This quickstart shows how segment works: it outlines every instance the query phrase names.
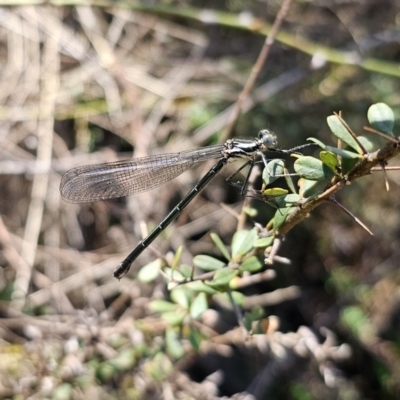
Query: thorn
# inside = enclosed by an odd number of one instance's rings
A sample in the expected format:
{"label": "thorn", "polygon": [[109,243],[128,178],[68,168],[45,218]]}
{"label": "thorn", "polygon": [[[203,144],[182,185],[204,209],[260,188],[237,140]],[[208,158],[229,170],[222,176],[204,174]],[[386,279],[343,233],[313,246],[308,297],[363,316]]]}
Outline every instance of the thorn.
{"label": "thorn", "polygon": [[330,196],[332,197],[329,197],[329,201],[334,204],[340,208],[365,230],[371,235],[373,236],[374,235],[370,229],[358,218],[348,210],[335,199],[334,196]]}
{"label": "thorn", "polygon": [[381,164],[382,170],[384,175],[385,185],[387,192],[389,192],[390,188],[388,179],[386,171],[386,164],[383,160],[380,164]]}
{"label": "thorn", "polygon": [[363,129],[367,131],[378,135],[379,136],[380,136],[386,140],[390,141],[397,144],[400,143],[396,139],[388,135],[373,128],[368,126],[364,126]]}

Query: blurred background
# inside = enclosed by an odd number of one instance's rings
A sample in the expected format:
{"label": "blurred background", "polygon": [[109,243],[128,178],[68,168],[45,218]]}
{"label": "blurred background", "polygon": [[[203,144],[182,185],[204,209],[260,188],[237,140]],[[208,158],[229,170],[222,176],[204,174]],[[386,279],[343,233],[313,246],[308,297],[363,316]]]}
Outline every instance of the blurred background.
{"label": "blurred background", "polygon": [[[118,282],[111,273],[143,236],[163,218],[213,164],[198,165],[164,187],[132,197],[79,205],[65,203],[59,196],[61,174],[75,166],[184,150],[220,143],[222,131],[281,6],[282,1],[154,1],[151,6],[109,2],[109,6],[83,5],[34,6],[29,4],[0,8],[0,298],[0,398],[29,399],[189,399],[249,398],[258,399],[400,399],[400,276],[399,272],[400,176],[396,171],[387,173],[391,190],[386,192],[382,173],[375,173],[343,189],[336,198],[373,230],[373,237],[333,205],[323,205],[287,235],[278,254],[291,260],[291,264],[273,264],[269,278],[241,290],[245,296],[256,296],[266,316],[266,334],[246,338],[237,333],[237,320],[228,302],[209,300],[210,308],[197,320],[185,321],[178,332],[147,306],[152,299],[170,299],[163,278],[147,284],[135,279],[139,268],[162,256],[170,263],[177,248],[183,246],[181,261],[189,265],[197,254],[220,255],[209,235],[216,232],[229,247],[243,203],[239,190],[226,184],[225,179],[236,167],[230,166],[215,178],[148,250],[134,263],[129,275]],[[362,134],[369,105],[385,101],[400,118],[400,4],[397,0],[294,1],[232,136],[252,139],[263,127],[276,132],[281,148],[291,148],[305,143],[311,136],[335,146],[325,118],[338,111],[357,134]],[[263,202],[253,201],[254,217],[247,220],[247,228],[267,223],[276,211]],[[372,136],[377,148],[386,143]]]}

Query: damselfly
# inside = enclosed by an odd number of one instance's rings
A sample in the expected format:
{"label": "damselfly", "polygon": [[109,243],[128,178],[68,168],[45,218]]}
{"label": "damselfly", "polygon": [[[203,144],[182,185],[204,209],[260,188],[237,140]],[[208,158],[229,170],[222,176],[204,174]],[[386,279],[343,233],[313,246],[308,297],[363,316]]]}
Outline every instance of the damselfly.
{"label": "damselfly", "polygon": [[251,140],[237,139],[230,139],[223,144],[204,147],[199,149],[167,154],[157,155],[129,160],[78,167],[72,169],[65,173],[61,180],[60,191],[64,200],[73,203],[80,203],[97,201],[136,194],[153,189],[164,184],[183,173],[196,163],[202,161],[217,159],[217,163],[206,173],[194,187],[159,224],[147,237],[140,241],[128,256],[115,269],[113,275],[119,279],[128,272],[133,262],[182,211],[227,163],[239,159],[247,159],[246,165],[250,165],[250,170],[242,189],[244,195],[248,179],[257,157],[261,157],[266,167],[267,161],[263,151],[276,150],[277,146],[277,137],[268,130],[261,130],[256,139]]}

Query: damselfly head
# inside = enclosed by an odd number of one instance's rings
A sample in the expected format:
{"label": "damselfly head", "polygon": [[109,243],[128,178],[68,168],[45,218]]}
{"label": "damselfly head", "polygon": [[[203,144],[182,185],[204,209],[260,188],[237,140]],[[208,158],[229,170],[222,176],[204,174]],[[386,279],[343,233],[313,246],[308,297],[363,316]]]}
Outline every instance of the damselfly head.
{"label": "damselfly head", "polygon": [[274,149],[276,148],[278,144],[276,135],[266,129],[262,130],[258,133],[258,136],[261,141],[263,146],[268,149]]}

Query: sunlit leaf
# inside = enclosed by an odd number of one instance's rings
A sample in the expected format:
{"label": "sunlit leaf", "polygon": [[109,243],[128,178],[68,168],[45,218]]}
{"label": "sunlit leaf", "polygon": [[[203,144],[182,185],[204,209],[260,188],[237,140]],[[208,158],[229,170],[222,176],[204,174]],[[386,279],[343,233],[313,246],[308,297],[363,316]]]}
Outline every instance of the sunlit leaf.
{"label": "sunlit leaf", "polygon": [[273,202],[274,206],[278,208],[284,208],[292,206],[298,204],[301,199],[299,195],[297,194],[292,193],[290,194],[274,197]]}
{"label": "sunlit leaf", "polygon": [[288,187],[293,194],[297,194],[294,183],[292,177],[288,174],[289,172],[286,168],[284,169],[285,179],[286,183]]}
{"label": "sunlit leaf", "polygon": [[193,326],[189,326],[188,329],[189,329],[189,333],[188,338],[194,350],[199,351],[200,349],[201,344],[204,339],[204,336],[200,330]]}
{"label": "sunlit leaf", "polygon": [[217,247],[220,251],[223,256],[229,261],[231,257],[230,256],[228,251],[224,244],[218,235],[214,233],[210,233],[212,234],[210,235],[213,241]]}
{"label": "sunlit leaf", "polygon": [[254,229],[250,230],[242,230],[235,233],[232,240],[232,257],[244,256],[246,254],[253,248],[253,243],[258,237],[257,231]]}
{"label": "sunlit leaf", "polygon": [[240,272],[237,270],[228,269],[224,269],[216,272],[214,276],[212,281],[205,281],[205,283],[215,289],[220,291],[223,290],[228,290],[230,281]]}
{"label": "sunlit leaf", "polygon": [[263,267],[263,263],[255,256],[253,256],[248,258],[240,265],[239,270],[243,272],[245,271],[252,272],[256,272],[262,269]]}
{"label": "sunlit leaf", "polygon": [[161,318],[170,325],[173,326],[181,325],[187,313],[182,310],[177,310],[175,311],[165,312],[161,313]]}
{"label": "sunlit leaf", "polygon": [[370,106],[367,114],[368,120],[371,126],[375,129],[381,132],[388,134],[392,134],[394,123],[394,113],[390,107],[383,103],[377,103]]}
{"label": "sunlit leaf", "polygon": [[168,353],[172,358],[177,359],[182,358],[185,353],[182,343],[178,336],[177,332],[172,328],[168,328],[166,331],[165,335],[165,339],[166,349]]}
{"label": "sunlit leaf", "polygon": [[147,264],[140,269],[137,276],[140,282],[147,283],[154,281],[159,275],[160,268],[162,267],[163,262],[161,259],[157,259]]}
{"label": "sunlit leaf", "polygon": [[270,188],[263,191],[263,194],[267,196],[279,196],[284,195],[288,193],[288,190],[281,188]]}
{"label": "sunlit leaf", "polygon": [[325,146],[325,150],[329,151],[338,155],[342,157],[342,158],[355,159],[362,159],[363,157],[363,155],[361,155],[353,151],[340,149],[335,147],[329,146]]}
{"label": "sunlit leaf", "polygon": [[153,300],[149,303],[148,307],[152,312],[161,313],[170,311],[174,311],[178,309],[178,305],[174,303],[164,300]]}
{"label": "sunlit leaf", "polygon": [[274,159],[267,163],[267,167],[264,168],[262,176],[263,181],[267,186],[271,184],[281,177],[283,177],[282,176],[284,172],[284,161],[280,159]]}
{"label": "sunlit leaf", "polygon": [[177,280],[179,281],[184,279],[184,277],[180,271],[178,270],[166,267],[164,267],[163,270],[164,274],[172,280]]}
{"label": "sunlit leaf", "polygon": [[252,207],[246,206],[244,206],[242,210],[249,216],[253,218],[255,218],[258,214],[258,210]]}
{"label": "sunlit leaf", "polygon": [[333,172],[320,160],[316,158],[309,156],[305,156],[296,160],[294,164],[294,168],[296,172],[301,177],[305,179],[318,181],[321,180],[328,180],[334,176]]}
{"label": "sunlit leaf", "polygon": [[321,151],[320,154],[320,158],[322,162],[326,165],[335,173],[337,173],[339,168],[340,168],[340,163],[338,159],[337,155],[332,152],[326,151]]}
{"label": "sunlit leaf", "polygon": [[348,130],[339,117],[335,115],[332,115],[327,118],[327,122],[329,127],[334,135],[344,143],[348,145],[358,153],[363,155],[363,151],[357,142]]}
{"label": "sunlit leaf", "polygon": [[[232,309],[232,300],[237,306],[241,307],[246,297],[240,292],[233,290],[230,290],[229,295],[225,292],[226,293],[221,293],[216,296],[217,301],[222,304],[227,308]],[[234,290],[234,284],[232,285],[235,281],[235,279],[239,279],[240,278],[235,278],[231,281],[231,286]]]}
{"label": "sunlit leaf", "polygon": [[326,145],[321,141],[315,138],[310,137],[306,139],[316,144],[322,148],[323,149],[327,148],[326,147]]}
{"label": "sunlit leaf", "polygon": [[272,245],[273,242],[275,238],[274,236],[268,236],[270,237],[261,238],[257,239],[254,243],[254,247],[261,248],[265,248]]}
{"label": "sunlit leaf", "polygon": [[175,255],[172,263],[171,268],[174,269],[178,266],[183,249],[183,246],[179,246],[175,253]]}
{"label": "sunlit leaf", "polygon": [[182,308],[187,309],[189,308],[190,300],[191,302],[192,292],[185,286],[179,286],[170,291],[170,295],[171,299],[174,303],[179,304]]}
{"label": "sunlit leaf", "polygon": [[299,193],[302,199],[303,198],[307,198],[318,193],[322,193],[323,190],[326,185],[326,181],[314,181],[308,180],[301,178],[298,182],[299,189]]}
{"label": "sunlit leaf", "polygon": [[289,207],[285,208],[281,208],[276,211],[274,217],[274,230],[278,229],[285,221],[288,215],[296,209],[295,207]]}
{"label": "sunlit leaf", "polygon": [[362,136],[358,136],[357,138],[362,145],[363,145],[366,150],[370,152],[371,151],[374,149],[374,144],[366,137]]}
{"label": "sunlit leaf", "polygon": [[192,276],[193,274],[193,266],[186,264],[180,264],[179,268],[179,272],[181,273],[184,278],[188,278]]}
{"label": "sunlit leaf", "polygon": [[205,294],[206,293],[199,293],[192,302],[190,308],[190,314],[193,319],[198,319],[203,313],[205,311],[208,309],[208,305],[207,298]]}
{"label": "sunlit leaf", "polygon": [[319,140],[315,138],[309,138],[307,139],[318,145],[324,150],[329,151],[338,155],[342,157],[349,158],[363,158],[363,155],[353,151],[340,149],[335,147],[326,145],[322,142]]}
{"label": "sunlit leaf", "polygon": [[220,269],[226,266],[226,263],[207,255],[198,255],[193,258],[193,264],[197,267],[202,269],[206,271],[211,271]]}
{"label": "sunlit leaf", "polygon": [[203,281],[198,280],[196,281],[190,282],[184,285],[187,287],[191,290],[197,292],[203,292],[207,294],[212,295],[217,293],[219,292],[213,289],[209,286],[204,283]]}
{"label": "sunlit leaf", "polygon": [[[359,160],[360,159],[356,159],[342,158],[342,174],[346,174],[356,165]],[[373,150],[373,143],[366,138],[362,136],[359,136],[358,138],[360,142],[368,152]]]}

